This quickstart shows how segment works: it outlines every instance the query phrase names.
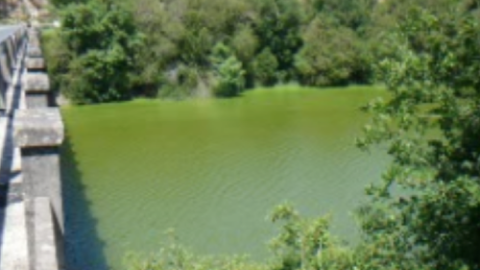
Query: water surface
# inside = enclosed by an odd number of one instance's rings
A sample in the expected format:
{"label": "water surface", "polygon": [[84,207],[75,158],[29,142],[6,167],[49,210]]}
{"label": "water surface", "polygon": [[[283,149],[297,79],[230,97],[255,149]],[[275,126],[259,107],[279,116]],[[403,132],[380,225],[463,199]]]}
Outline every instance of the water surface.
{"label": "water surface", "polygon": [[69,139],[64,149],[62,166],[65,184],[66,216],[68,259],[73,269],[103,270],[108,268],[119,269],[124,255],[128,251],[155,252],[166,239],[165,231],[173,227],[181,242],[201,254],[251,254],[255,260],[268,256],[267,242],[275,232],[275,226],[269,223],[266,217],[273,207],[285,201],[292,202],[304,215],[317,215],[333,213],[333,231],[351,240],[354,230],[351,212],[361,199],[364,185],[377,179],[386,161],[380,153],[369,154],[359,151],[353,144],[367,118],[358,108],[382,93],[379,89],[357,88],[333,90],[312,90],[287,87],[253,91],[240,98],[221,100],[203,100],[176,102],[138,100],[128,103],[66,108],[63,112]]}

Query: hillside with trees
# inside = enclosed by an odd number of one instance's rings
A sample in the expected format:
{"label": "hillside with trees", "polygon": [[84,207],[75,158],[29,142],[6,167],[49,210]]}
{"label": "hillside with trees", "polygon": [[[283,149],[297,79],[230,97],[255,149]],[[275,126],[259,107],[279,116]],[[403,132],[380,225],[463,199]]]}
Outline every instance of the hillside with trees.
{"label": "hillside with trees", "polygon": [[[234,0],[122,1],[68,1],[56,0],[56,4],[62,23],[61,29],[44,37],[52,59],[50,70],[55,79],[57,88],[76,103],[94,103],[129,99],[136,96],[161,97],[179,99],[198,96],[234,96],[254,87],[290,83],[316,87],[355,84],[370,84],[375,82],[375,64],[392,53],[390,47],[384,45],[390,31],[408,10],[408,4],[399,5],[395,2],[380,3],[375,0],[304,0]],[[78,77],[78,70],[88,67],[93,73]]]}

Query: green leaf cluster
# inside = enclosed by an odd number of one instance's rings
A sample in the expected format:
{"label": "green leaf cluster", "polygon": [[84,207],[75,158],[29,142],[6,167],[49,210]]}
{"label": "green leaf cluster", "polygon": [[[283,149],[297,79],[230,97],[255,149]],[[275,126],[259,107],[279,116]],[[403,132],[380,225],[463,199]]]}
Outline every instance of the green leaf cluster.
{"label": "green leaf cluster", "polygon": [[[134,23],[133,14],[121,6],[111,1],[92,1],[68,5],[62,11],[62,26],[56,33],[57,37],[52,37],[50,41],[46,43],[47,47],[47,56],[52,55],[54,65],[49,68],[56,84],[64,95],[75,103],[94,103],[123,100],[133,97],[131,71],[134,67],[134,54],[140,47],[142,43],[142,37]],[[62,54],[58,55],[57,48]]]}

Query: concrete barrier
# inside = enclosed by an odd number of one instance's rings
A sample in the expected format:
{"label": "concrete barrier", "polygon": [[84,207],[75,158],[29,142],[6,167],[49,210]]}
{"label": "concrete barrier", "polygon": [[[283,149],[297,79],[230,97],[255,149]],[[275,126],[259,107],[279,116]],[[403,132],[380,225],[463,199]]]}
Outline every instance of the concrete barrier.
{"label": "concrete barrier", "polygon": [[[2,51],[0,54],[0,65],[2,76],[2,77],[4,80],[4,84],[8,84],[12,83],[12,71],[10,67],[10,61],[9,61],[7,53],[6,54],[6,48],[5,47],[1,49],[0,50]],[[1,50],[4,49],[5,49],[5,50]]]}
{"label": "concrete barrier", "polygon": [[55,215],[58,217],[61,231],[63,232],[63,206],[61,192],[60,166],[59,159],[59,147],[62,143],[64,138],[64,128],[59,109],[57,108],[45,108],[41,109],[37,109],[17,110],[15,116],[14,132],[15,144],[21,151],[22,173],[24,184],[26,198],[47,197],[51,199]]}
{"label": "concrete barrier", "polygon": [[47,197],[38,197],[29,202],[33,217],[33,243],[31,247],[30,265],[32,265],[34,270],[58,270],[64,267],[63,255],[60,249],[56,248],[59,246],[59,233],[58,226],[56,223],[56,218],[51,209],[50,199]]}
{"label": "concrete barrier", "polygon": [[[64,232],[64,220],[62,196],[62,186],[60,174],[59,148],[64,138],[64,128],[59,109],[55,108],[16,110],[14,124],[14,135],[15,145],[20,148],[24,191],[24,197],[26,201],[26,210],[28,249],[31,270],[62,269],[64,262],[63,238]],[[43,235],[38,235],[39,231]]]}
{"label": "concrete barrier", "polygon": [[7,90],[11,82],[12,77],[11,76],[11,72],[8,67],[8,63],[6,55],[3,54],[0,49],[0,115],[4,115],[3,114],[7,108],[6,95]]}
{"label": "concrete barrier", "polygon": [[45,72],[46,70],[46,65],[43,57],[28,57],[26,60],[26,64],[27,72]]}
{"label": "concrete barrier", "polygon": [[40,34],[38,30],[33,28],[28,30],[28,43],[25,64],[27,71],[24,82],[24,89],[26,100],[25,99],[27,108],[38,108],[53,106],[53,97],[50,88],[50,84],[48,76],[46,72],[46,66],[40,42]]}
{"label": "concrete barrier", "polygon": [[27,108],[42,108],[49,107],[53,103],[50,88],[50,83],[48,75],[45,73],[29,73],[25,75],[24,84],[25,97],[25,101]]}
{"label": "concrete barrier", "polygon": [[[27,109],[15,110],[13,120],[13,138],[16,147],[20,148],[23,195],[18,199],[24,202],[25,220],[21,224],[12,222],[14,228],[23,227],[26,237],[22,242],[28,250],[24,249],[26,257],[22,266],[13,269],[25,270],[56,270],[65,269],[63,240],[64,234],[64,220],[62,196],[62,185],[60,177],[60,147],[64,137],[64,128],[59,109],[47,107],[51,105],[50,84],[48,76],[45,72],[45,63],[40,45],[39,30],[26,31],[22,29],[12,35],[0,45],[0,114],[5,107],[3,103],[6,89],[11,100],[13,96],[20,97],[20,89],[16,87],[18,74],[22,74],[21,68],[25,67],[28,71],[21,80]],[[23,63],[18,60],[17,55],[23,56],[25,42],[29,42],[27,57]],[[2,256],[2,270],[11,266],[10,261]],[[19,103],[11,106],[17,109]],[[11,261],[18,257],[12,256]],[[11,254],[6,251],[1,254]]]}
{"label": "concrete barrier", "polygon": [[26,56],[32,58],[34,58],[43,57],[43,53],[40,47],[32,45],[29,44],[28,48],[27,49]]}
{"label": "concrete barrier", "polygon": [[14,44],[14,42],[11,37],[9,38],[8,38],[4,44],[5,44],[7,49],[7,53],[9,65],[9,69],[12,70],[16,64],[16,52]]}

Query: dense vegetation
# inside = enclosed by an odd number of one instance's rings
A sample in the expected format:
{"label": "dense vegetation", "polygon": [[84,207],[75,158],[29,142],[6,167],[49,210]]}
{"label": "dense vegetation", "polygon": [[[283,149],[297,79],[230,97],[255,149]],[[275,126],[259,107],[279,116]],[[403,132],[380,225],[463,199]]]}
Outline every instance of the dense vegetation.
{"label": "dense vegetation", "polygon": [[383,181],[366,189],[371,200],[357,211],[363,239],[355,246],[344,246],[329,235],[327,219],[304,219],[289,206],[280,206],[272,216],[272,220],[284,222],[281,233],[273,242],[274,259],[266,264],[251,264],[241,259],[212,259],[195,256],[174,245],[155,257],[147,260],[133,260],[128,269],[269,269],[276,270],[299,269],[480,269],[480,144],[478,139],[480,135],[480,19],[479,2],[475,0],[402,1],[306,0],[189,0],[139,1],[119,6],[112,3],[92,1],[67,6],[63,14],[63,26],[55,43],[58,62],[53,65],[54,71],[59,73],[57,84],[70,87],[75,80],[82,80],[81,84],[67,89],[66,93],[80,103],[104,101],[131,97],[136,94],[168,96],[180,96],[202,93],[202,88],[209,89],[222,96],[235,95],[247,87],[294,81],[307,85],[334,85],[371,82],[375,76],[391,92],[391,100],[375,100],[365,108],[375,115],[371,124],[365,128],[366,136],[357,142],[362,147],[380,143],[387,145],[394,161],[383,177]]}
{"label": "dense vegetation", "polygon": [[374,83],[374,65],[390,53],[390,48],[379,44],[384,38],[383,33],[390,31],[407,7],[388,1],[380,5],[376,0],[178,0],[141,0],[137,1],[87,0],[81,1],[55,0],[63,24],[59,30],[46,36],[45,40],[51,59],[50,70],[58,89],[76,103],[94,103],[127,99],[138,95],[155,97],[182,98],[192,96],[234,96],[248,88],[294,82],[308,86],[329,86]]}

